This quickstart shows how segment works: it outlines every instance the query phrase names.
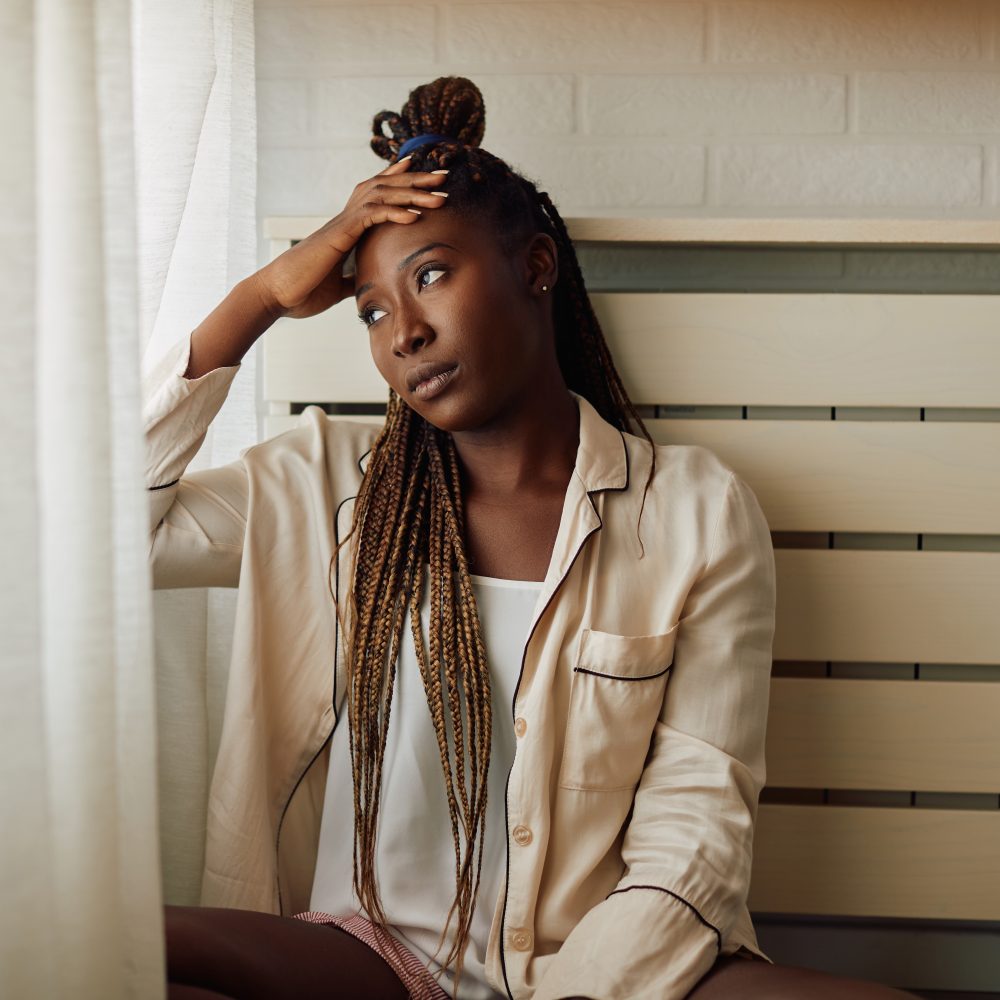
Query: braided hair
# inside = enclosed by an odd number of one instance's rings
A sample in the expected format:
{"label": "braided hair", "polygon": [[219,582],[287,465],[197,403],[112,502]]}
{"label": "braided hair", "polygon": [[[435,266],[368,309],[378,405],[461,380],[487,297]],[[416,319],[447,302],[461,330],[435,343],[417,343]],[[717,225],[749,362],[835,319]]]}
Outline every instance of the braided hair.
{"label": "braided hair", "polygon": [[[442,968],[454,963],[457,989],[482,869],[492,723],[489,667],[465,550],[463,505],[457,452],[450,435],[425,421],[390,388],[385,424],[375,442],[357,495],[349,537],[358,534],[353,560],[347,635],[350,742],[354,791],[354,890],[387,948],[395,947],[377,889],[375,847],[382,770],[396,668],[407,609],[418,663],[439,748],[455,848],[456,894],[439,940],[439,952],[456,908],[459,931]],[[652,446],[652,440],[621,381],[592,308],[570,237],[549,195],[480,146],[486,115],[481,92],[463,77],[443,77],[413,90],[400,113],[384,110],[374,116],[371,147],[381,158],[395,162],[402,144],[415,136],[429,134],[451,137],[420,146],[413,151],[413,171],[448,170],[448,210],[490,227],[504,252],[513,253],[539,231],[550,235],[559,251],[553,310],[557,358],[567,387],[586,398],[604,419],[626,433],[636,427]],[[421,600],[429,576],[430,608],[427,642],[421,631]],[[449,753],[449,720],[455,745],[454,761]],[[466,741],[470,763],[469,788],[465,773]],[[655,469],[655,450],[642,501]]]}

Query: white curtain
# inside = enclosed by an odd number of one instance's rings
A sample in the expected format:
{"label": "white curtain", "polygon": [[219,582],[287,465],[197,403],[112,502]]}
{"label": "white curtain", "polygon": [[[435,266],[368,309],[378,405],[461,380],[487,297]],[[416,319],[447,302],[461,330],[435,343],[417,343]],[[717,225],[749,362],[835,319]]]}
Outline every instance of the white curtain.
{"label": "white curtain", "polygon": [[[222,300],[233,285],[256,269],[256,123],[252,0],[141,0],[136,7],[136,131],[141,312],[145,342],[143,369],[151,367],[176,340],[185,337]],[[235,590],[178,590],[156,592],[154,597],[155,645],[159,731],[160,808],[165,902],[193,905],[200,901],[208,786],[218,745],[235,610]],[[255,348],[243,360],[240,374],[189,471],[226,464],[257,439]]]}
{"label": "white curtain", "polygon": [[[206,592],[150,595],[140,412],[140,369],[199,321],[253,264],[255,148],[251,0],[5,0],[0,6],[0,200],[0,296],[2,320],[0,607],[0,997],[156,1000],[165,994],[161,904],[192,880],[181,861],[198,871],[197,847],[178,853],[174,816],[185,808],[194,846],[202,834],[193,800],[203,801],[213,750],[212,727],[228,636],[225,604],[214,605]],[[254,376],[245,374],[194,466],[223,463],[254,438]],[[200,714],[203,739],[182,762],[173,751],[181,719]],[[166,879],[161,889],[160,814]]]}

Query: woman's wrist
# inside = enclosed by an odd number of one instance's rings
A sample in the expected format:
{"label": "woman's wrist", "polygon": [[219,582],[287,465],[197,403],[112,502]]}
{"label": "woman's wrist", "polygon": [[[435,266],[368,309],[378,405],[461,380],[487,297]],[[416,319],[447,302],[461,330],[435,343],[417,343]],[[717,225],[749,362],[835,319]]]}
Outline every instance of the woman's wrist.
{"label": "woman's wrist", "polygon": [[238,366],[252,345],[281,315],[280,307],[268,299],[266,287],[256,273],[237,283],[229,293],[192,333],[189,365],[184,377],[191,380],[222,367]]}

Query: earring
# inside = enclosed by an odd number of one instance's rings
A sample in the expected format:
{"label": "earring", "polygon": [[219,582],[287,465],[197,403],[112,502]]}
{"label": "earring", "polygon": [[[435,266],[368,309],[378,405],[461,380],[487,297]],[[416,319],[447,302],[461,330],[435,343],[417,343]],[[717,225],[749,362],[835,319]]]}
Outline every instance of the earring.
{"label": "earring", "polygon": [[547,292],[548,290],[548,286],[544,284],[543,283],[542,290],[543,292]]}

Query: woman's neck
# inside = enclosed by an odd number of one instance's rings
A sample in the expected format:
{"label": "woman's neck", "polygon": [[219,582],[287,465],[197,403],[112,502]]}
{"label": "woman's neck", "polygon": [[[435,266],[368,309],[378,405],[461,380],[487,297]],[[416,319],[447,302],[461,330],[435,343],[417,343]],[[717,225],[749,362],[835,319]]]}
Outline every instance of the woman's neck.
{"label": "woman's neck", "polygon": [[516,495],[556,492],[564,493],[575,465],[579,441],[579,406],[563,383],[549,391],[534,389],[500,421],[487,428],[453,434],[462,472],[464,496],[499,502]]}

